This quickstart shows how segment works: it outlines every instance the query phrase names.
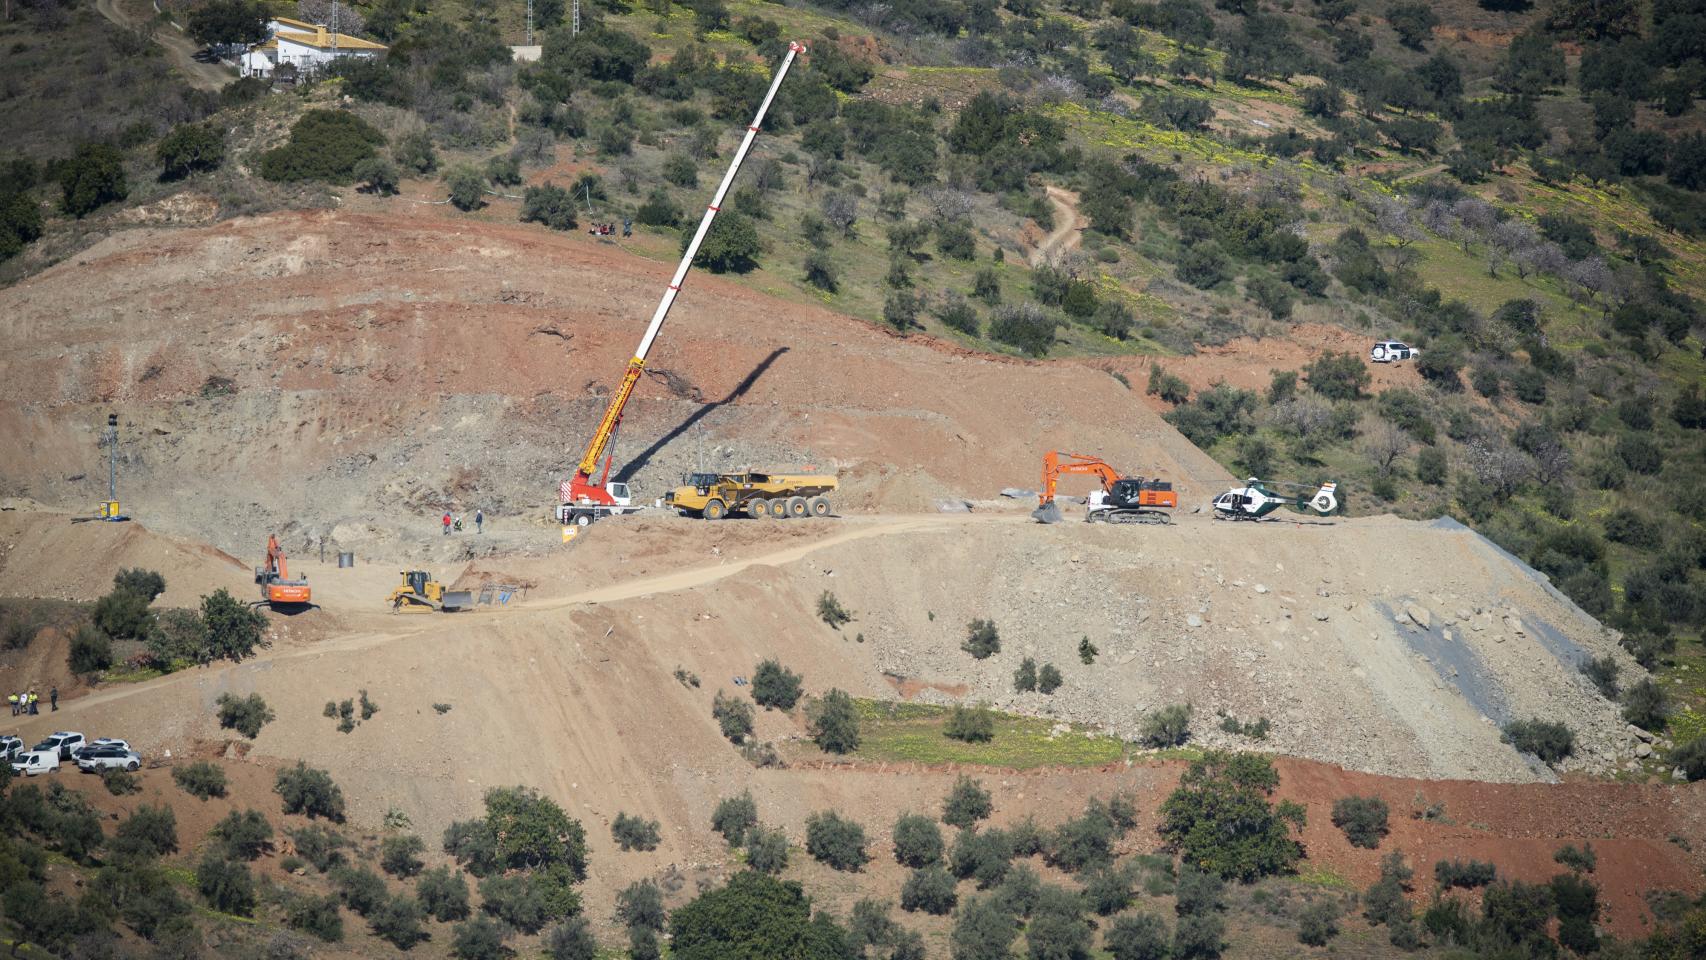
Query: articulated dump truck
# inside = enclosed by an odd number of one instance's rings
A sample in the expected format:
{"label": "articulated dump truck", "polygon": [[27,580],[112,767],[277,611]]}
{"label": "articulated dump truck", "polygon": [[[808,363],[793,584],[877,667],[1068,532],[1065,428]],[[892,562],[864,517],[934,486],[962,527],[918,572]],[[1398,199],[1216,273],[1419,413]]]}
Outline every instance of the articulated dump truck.
{"label": "articulated dump truck", "polygon": [[833,509],[826,495],[837,488],[838,480],[834,475],[747,473],[694,473],[686,477],[686,484],[665,494],[664,503],[687,515],[715,520],[739,513],[755,518],[781,519],[831,516]]}

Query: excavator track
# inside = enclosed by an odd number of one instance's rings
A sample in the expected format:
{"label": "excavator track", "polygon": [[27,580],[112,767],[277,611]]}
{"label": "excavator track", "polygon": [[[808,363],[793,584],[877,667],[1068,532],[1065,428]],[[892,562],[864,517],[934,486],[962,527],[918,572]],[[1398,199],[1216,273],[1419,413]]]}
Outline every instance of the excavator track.
{"label": "excavator track", "polygon": [[1101,522],[1116,524],[1166,525],[1171,523],[1171,515],[1162,512],[1150,510],[1110,510],[1097,512],[1087,517],[1087,521],[1092,523]]}

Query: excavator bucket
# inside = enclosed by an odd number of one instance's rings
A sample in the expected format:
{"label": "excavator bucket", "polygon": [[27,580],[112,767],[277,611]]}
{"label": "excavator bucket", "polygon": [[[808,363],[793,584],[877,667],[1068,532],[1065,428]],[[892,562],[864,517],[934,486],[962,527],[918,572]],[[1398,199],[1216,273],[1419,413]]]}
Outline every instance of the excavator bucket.
{"label": "excavator bucket", "polygon": [[1063,515],[1056,501],[1052,500],[1032,511],[1031,516],[1039,522],[1046,524],[1060,523],[1063,519]]}

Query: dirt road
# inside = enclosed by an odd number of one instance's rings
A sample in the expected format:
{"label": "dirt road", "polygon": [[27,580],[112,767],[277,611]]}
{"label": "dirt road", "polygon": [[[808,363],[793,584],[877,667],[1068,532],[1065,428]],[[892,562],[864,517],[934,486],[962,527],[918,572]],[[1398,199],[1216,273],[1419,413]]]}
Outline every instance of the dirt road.
{"label": "dirt road", "polygon": [[1057,226],[1038,246],[1031,256],[1030,264],[1034,267],[1047,262],[1058,253],[1077,248],[1082,238],[1082,231],[1088,225],[1077,211],[1075,195],[1059,187],[1050,185],[1046,188],[1047,196],[1056,209]]}
{"label": "dirt road", "polygon": [[[191,86],[199,89],[217,92],[238,78],[220,64],[201,62],[195,58],[201,47],[190,39],[173,23],[155,29],[152,39],[166,50],[169,57]],[[111,22],[125,30],[134,29],[138,22],[120,7],[121,0],[97,0],[95,9]]]}

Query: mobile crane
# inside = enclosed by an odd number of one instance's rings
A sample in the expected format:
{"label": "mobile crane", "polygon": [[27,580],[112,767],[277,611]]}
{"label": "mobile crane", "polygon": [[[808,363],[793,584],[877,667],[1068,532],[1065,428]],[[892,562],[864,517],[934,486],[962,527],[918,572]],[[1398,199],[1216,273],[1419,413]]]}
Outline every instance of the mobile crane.
{"label": "mobile crane", "polygon": [[[738,172],[783,81],[796,57],[807,50],[802,43],[792,41],[699,225],[669,283],[611,401],[578,463],[575,474],[559,484],[560,503],[554,512],[559,523],[584,525],[602,516],[617,515],[634,510],[624,485],[608,482],[614,451],[608,449],[633,391],[644,370],[647,355],[655,341],[700,248]],[[601,457],[604,461],[601,475],[594,481]],[[624,487],[619,498],[614,487]]]}
{"label": "mobile crane", "polygon": [[1039,506],[1031,515],[1044,524],[1061,522],[1062,514],[1055,500],[1058,478],[1064,474],[1090,474],[1100,479],[1103,489],[1092,493],[1087,500],[1086,521],[1092,522],[1166,524],[1172,519],[1166,511],[1177,507],[1177,497],[1170,482],[1140,477],[1125,477],[1102,459],[1087,455],[1049,451],[1044,458]]}

